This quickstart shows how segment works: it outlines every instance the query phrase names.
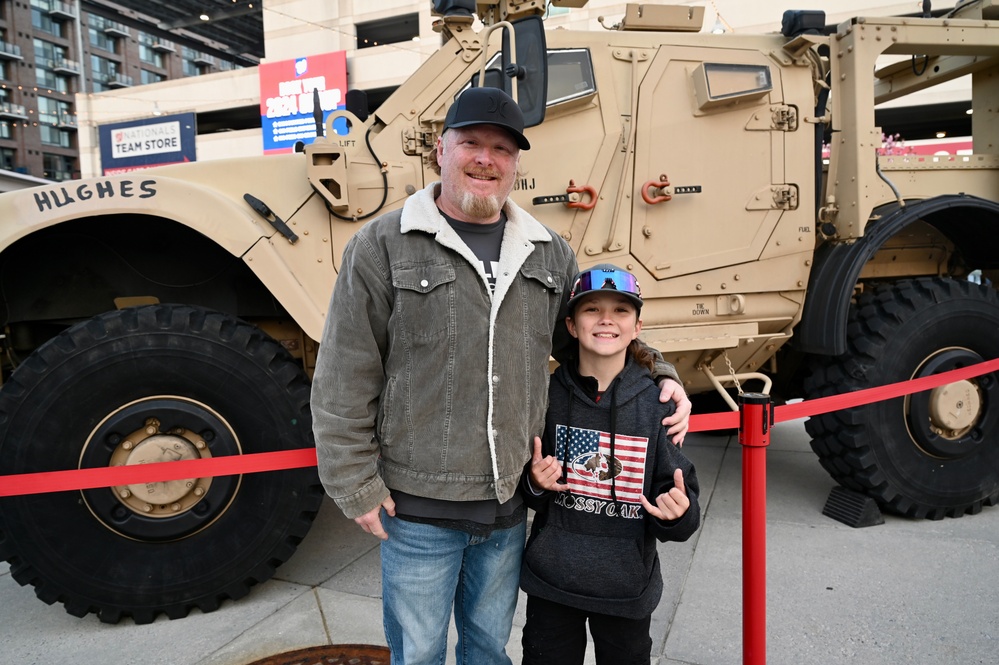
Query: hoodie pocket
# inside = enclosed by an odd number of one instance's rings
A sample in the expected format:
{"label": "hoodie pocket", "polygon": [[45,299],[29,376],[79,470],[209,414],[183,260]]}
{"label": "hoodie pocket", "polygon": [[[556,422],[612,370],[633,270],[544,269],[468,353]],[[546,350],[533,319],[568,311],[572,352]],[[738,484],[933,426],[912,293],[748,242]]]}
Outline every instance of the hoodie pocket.
{"label": "hoodie pocket", "polygon": [[647,585],[649,574],[644,565],[640,542],[636,539],[577,533],[548,524],[527,547],[525,561],[532,574],[546,583],[565,592],[587,597],[611,599],[626,599],[640,596]]}

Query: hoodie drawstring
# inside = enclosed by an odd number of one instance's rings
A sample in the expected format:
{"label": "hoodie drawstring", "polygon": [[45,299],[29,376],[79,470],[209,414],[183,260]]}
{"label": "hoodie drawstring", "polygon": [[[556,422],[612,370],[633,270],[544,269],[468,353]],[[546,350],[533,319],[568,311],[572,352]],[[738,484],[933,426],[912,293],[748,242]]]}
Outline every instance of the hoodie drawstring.
{"label": "hoodie drawstring", "polygon": [[[610,404],[610,443],[608,465],[608,471],[611,481],[611,501],[617,509],[616,483],[615,462],[615,452],[617,421],[616,396],[620,381],[616,379],[612,382]],[[562,464],[562,483],[568,482],[568,463],[570,455],[572,432],[572,411],[576,389],[571,380],[568,384],[568,404],[566,424],[566,441]]]}
{"label": "hoodie drawstring", "polygon": [[611,387],[610,418],[610,447],[608,465],[609,472],[611,475],[611,498],[616,510],[617,507],[616,484],[615,461],[615,446],[617,423],[617,418],[616,399],[617,391],[620,381],[614,380]]}
{"label": "hoodie drawstring", "polygon": [[561,483],[568,483],[568,463],[571,447],[572,425],[572,408],[574,400],[574,388],[570,381],[569,388],[569,393],[566,432],[566,443],[563,458]]}

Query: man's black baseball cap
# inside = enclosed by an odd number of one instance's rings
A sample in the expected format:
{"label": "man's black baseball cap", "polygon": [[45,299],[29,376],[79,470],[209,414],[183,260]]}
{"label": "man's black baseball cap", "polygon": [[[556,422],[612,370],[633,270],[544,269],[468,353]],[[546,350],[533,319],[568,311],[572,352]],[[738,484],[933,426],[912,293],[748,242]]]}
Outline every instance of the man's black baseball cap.
{"label": "man's black baseball cap", "polygon": [[501,89],[490,87],[471,87],[462,92],[448,110],[444,125],[444,130],[479,124],[492,124],[506,129],[515,139],[520,149],[529,150],[531,145],[523,133],[524,121],[522,112],[518,104]]}

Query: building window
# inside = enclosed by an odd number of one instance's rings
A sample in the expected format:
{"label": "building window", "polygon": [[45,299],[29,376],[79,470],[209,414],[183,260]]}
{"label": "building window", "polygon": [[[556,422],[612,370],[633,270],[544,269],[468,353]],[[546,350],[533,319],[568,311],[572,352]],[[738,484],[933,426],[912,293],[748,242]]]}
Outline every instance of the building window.
{"label": "building window", "polygon": [[37,0],[32,0],[32,25],[36,32],[43,32],[60,38],[64,37],[62,23],[57,21],[53,21],[48,14],[48,6],[41,10],[37,5]]}
{"label": "building window", "polygon": [[95,55],[91,55],[91,67],[93,88],[94,92],[101,92],[121,87],[124,85],[131,85],[127,77],[120,74],[120,64],[115,61]]}
{"label": "building window", "polygon": [[185,76],[198,76],[207,73],[211,67],[217,65],[215,57],[185,46],[181,47],[182,65],[182,71]]}
{"label": "building window", "polygon": [[117,53],[117,46],[118,40],[113,37],[109,36],[98,30],[90,26],[89,31],[89,39],[91,46],[113,53]]}
{"label": "building window", "polygon": [[417,12],[393,17],[360,23],[356,24],[356,49],[367,48],[386,44],[410,41],[419,36],[419,25]]}
{"label": "building window", "polygon": [[147,84],[160,82],[166,80],[166,76],[162,74],[146,70],[141,70],[140,77],[141,84]]}
{"label": "building window", "polygon": [[157,39],[148,33],[140,32],[138,41],[139,43],[139,56],[141,61],[159,68],[164,68],[164,57],[162,53],[154,49],[154,44],[157,43]]}
{"label": "building window", "polygon": [[[64,66],[71,63],[66,59],[67,51],[64,47],[38,39],[34,39],[35,63],[35,76],[37,84],[41,87],[65,93],[69,93],[69,83],[67,78],[56,74],[53,70],[58,66]],[[76,68],[75,62],[70,64]]]}
{"label": "building window", "polygon": [[41,138],[41,143],[44,145],[55,146],[65,148],[72,148],[71,133],[53,126],[40,124]]}
{"label": "building window", "polygon": [[58,100],[39,95],[38,98],[38,122],[50,125],[59,125],[66,119],[72,117],[71,104],[66,101]]}
{"label": "building window", "polygon": [[39,39],[33,39],[35,54],[35,62],[36,66],[48,66],[57,61],[65,60],[67,52],[64,47]]}
{"label": "building window", "polygon": [[11,148],[0,148],[0,168],[7,170],[16,170],[16,151]]}
{"label": "building window", "polygon": [[8,121],[0,121],[0,139],[13,139],[13,131],[12,124]]}
{"label": "building window", "polygon": [[72,179],[72,172],[74,168],[74,159],[68,156],[43,153],[43,167],[44,171],[43,176],[51,180],[60,181]]}
{"label": "building window", "polygon": [[[118,38],[112,34],[108,34],[108,29],[115,26],[120,26],[120,24],[95,14],[87,14],[88,18],[87,22],[89,35],[89,41],[92,46],[113,53],[118,53]],[[123,32],[127,30],[122,25],[121,27]]]}
{"label": "building window", "polygon": [[48,69],[36,66],[36,81],[40,87],[43,87],[51,91],[56,91],[69,94],[70,90],[69,80],[65,77],[59,76]]}

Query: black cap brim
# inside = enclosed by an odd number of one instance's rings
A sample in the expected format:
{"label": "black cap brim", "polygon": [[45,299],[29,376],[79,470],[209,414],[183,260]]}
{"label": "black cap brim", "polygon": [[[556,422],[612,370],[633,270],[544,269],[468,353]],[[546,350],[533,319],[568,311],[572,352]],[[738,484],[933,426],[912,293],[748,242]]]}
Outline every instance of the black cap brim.
{"label": "black cap brim", "polygon": [[490,122],[469,121],[451,125],[447,128],[460,128],[470,126],[486,124],[495,126],[506,130],[514,139],[518,146],[522,150],[530,150],[531,146],[526,136],[515,129],[509,126],[503,124]]}

